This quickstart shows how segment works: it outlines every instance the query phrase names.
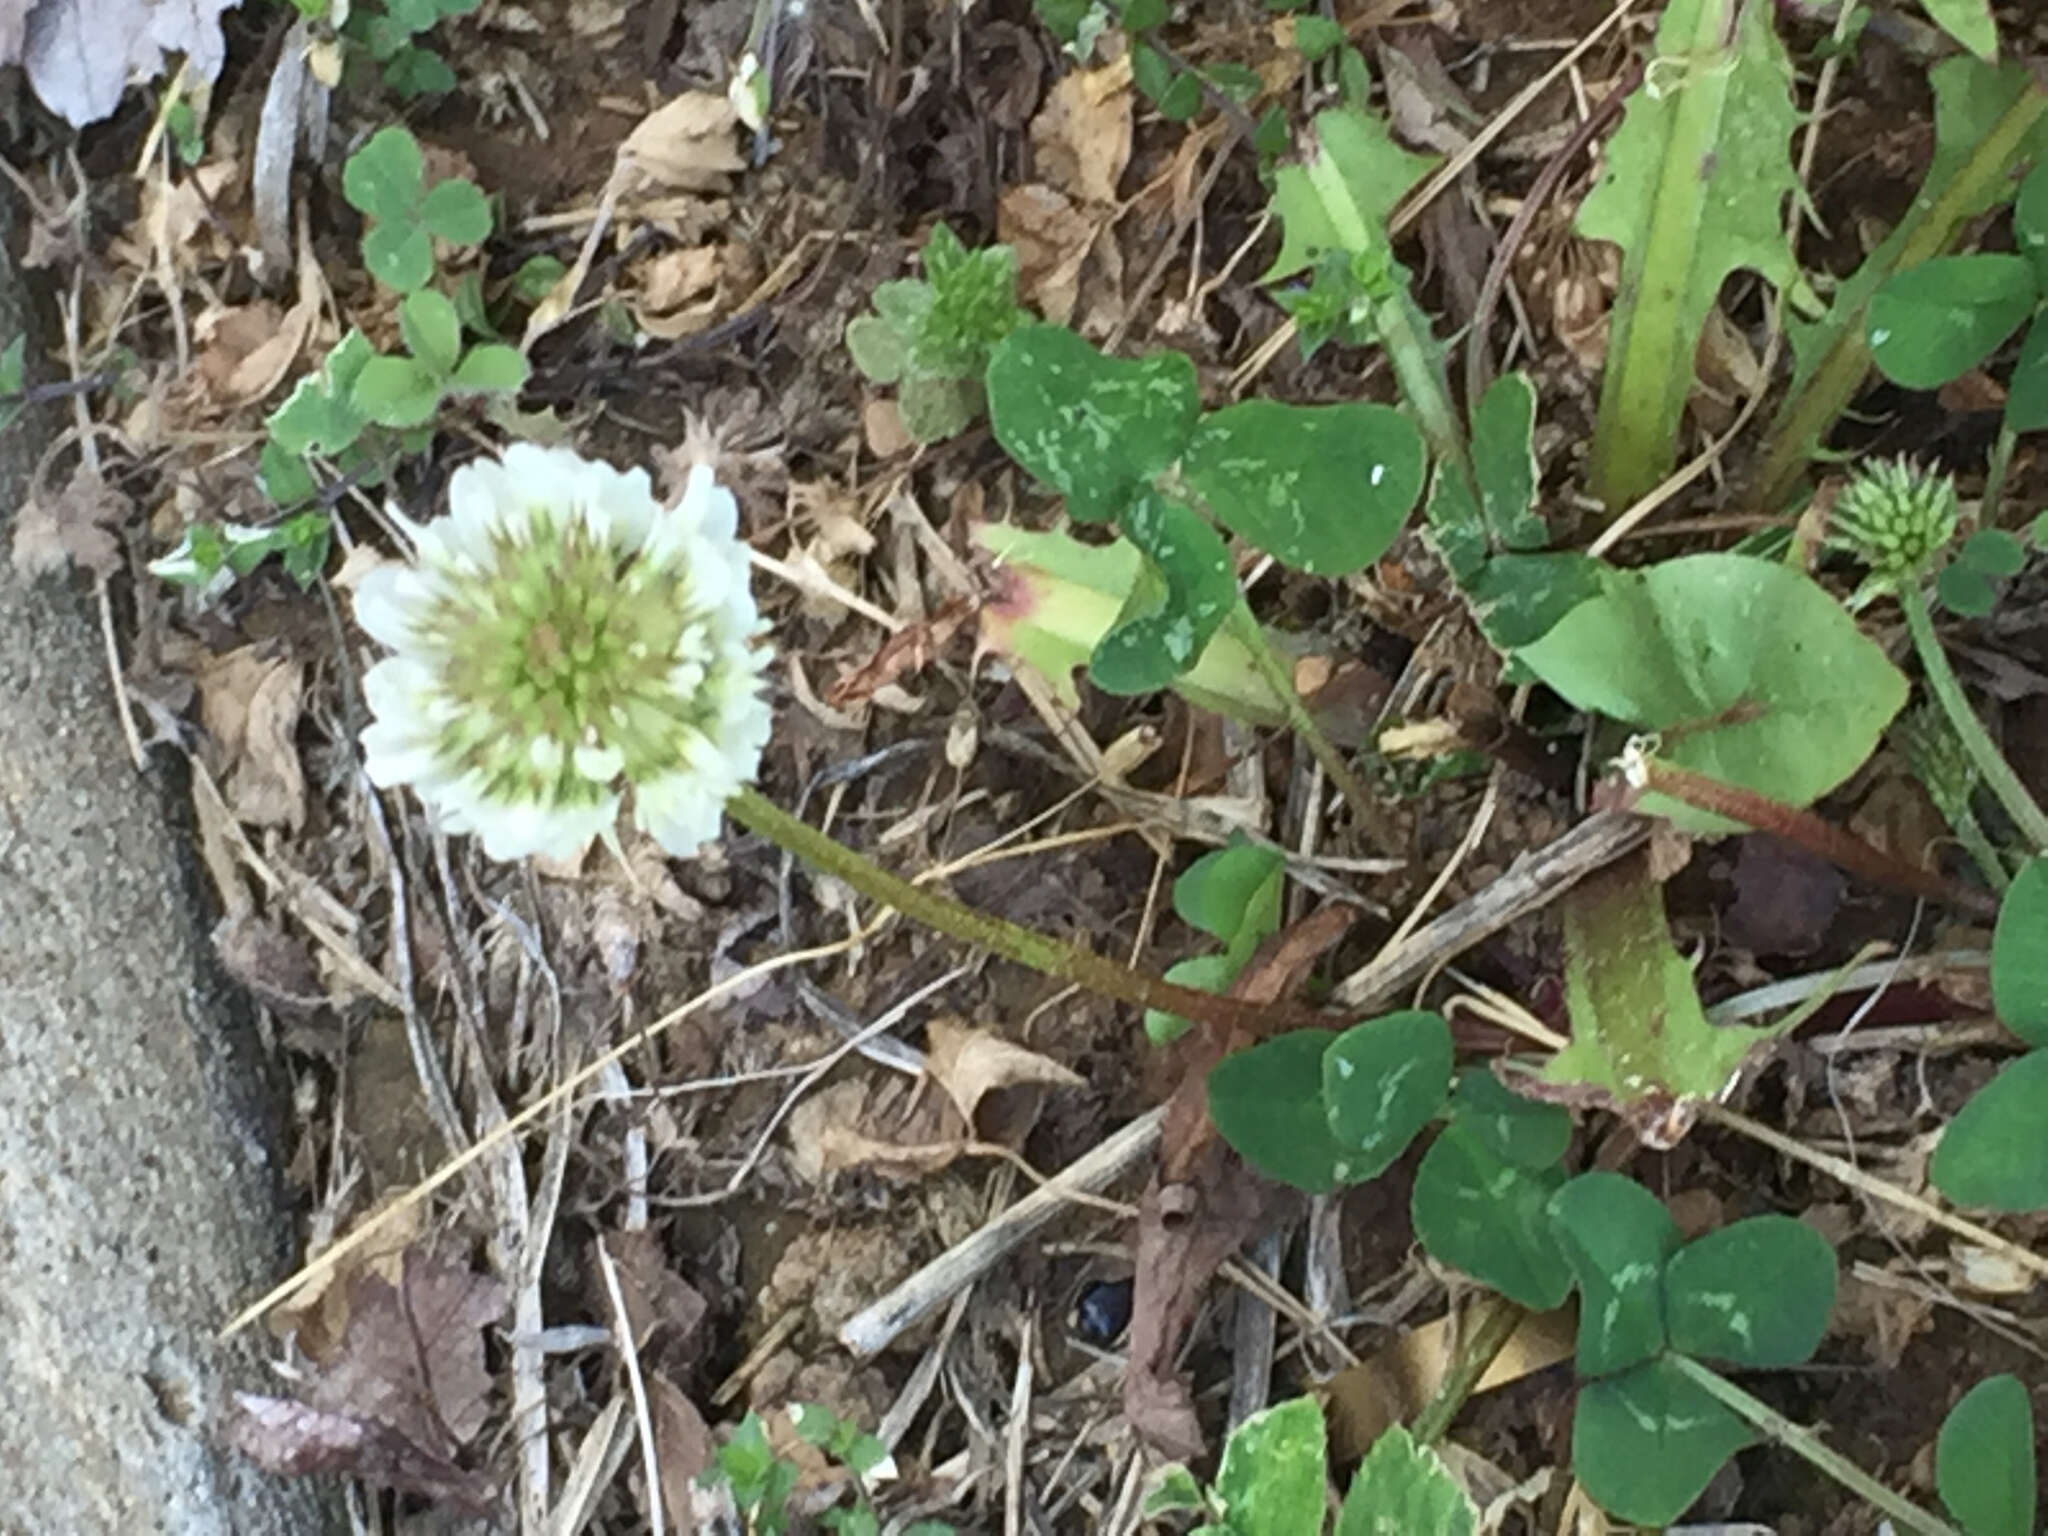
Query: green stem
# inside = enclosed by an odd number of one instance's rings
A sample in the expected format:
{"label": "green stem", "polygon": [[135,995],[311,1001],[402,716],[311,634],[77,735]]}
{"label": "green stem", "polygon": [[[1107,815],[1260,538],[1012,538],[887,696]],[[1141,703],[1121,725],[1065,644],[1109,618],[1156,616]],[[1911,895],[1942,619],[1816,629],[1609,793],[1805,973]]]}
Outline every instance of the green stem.
{"label": "green stem", "polygon": [[1988,462],[1985,482],[1978,515],[1978,527],[1994,528],[1999,526],[2002,499],[2017,441],[2017,434],[2010,425],[2002,425]]}
{"label": "green stem", "polygon": [[1257,671],[1285,713],[1289,725],[1306,744],[1326,774],[1350,806],[1359,826],[1368,825],[1375,803],[1369,790],[1351,769],[1342,752],[1328,737],[1299,694],[1286,661],[1277,651],[1242,595],[1226,622],[1231,633],[1245,649]]}
{"label": "green stem", "polygon": [[1286,1002],[1258,1004],[1186,987],[1106,958],[1086,948],[969,907],[935,889],[906,880],[784,810],[753,789],[741,789],[725,806],[733,820],[876,902],[934,930],[1027,967],[1060,982],[1069,983],[1136,1006],[1159,1009],[1199,1022],[1264,1035],[1283,1029],[1330,1026],[1332,1018],[1318,1010]]}
{"label": "green stem", "polygon": [[1732,1411],[1897,1522],[1901,1529],[1927,1536],[1962,1536],[1954,1527],[1924,1511],[1875,1480],[1855,1464],[1828,1447],[1810,1431],[1749,1394],[1706,1365],[1681,1354],[1671,1353],[1665,1357],[1677,1370]]}
{"label": "green stem", "polygon": [[1901,582],[1897,594],[1929,690],[1950,721],[1975,766],[2033,852],[2048,852],[2048,819],[1994,743],[1969,702],[1939,643],[1924,595],[1915,579]]}
{"label": "green stem", "polygon": [[[1848,317],[1827,354],[1781,412],[1758,473],[1759,505],[1770,512],[1782,507],[1791,497],[1819,443],[1845,409],[1869,371],[1870,356],[1860,312]],[[1906,218],[1912,229],[1901,244],[1892,272],[1908,270],[1947,249],[1968,219],[1996,202],[1995,189],[2025,149],[2029,135],[2048,107],[2048,93],[2031,86],[2023,90],[1972,152],[1953,180],[1931,204],[1917,200]]]}
{"label": "green stem", "polygon": [[1430,1401],[1421,1409],[1410,1431],[1419,1444],[1432,1444],[1444,1435],[1467,1399],[1529,1313],[1522,1306],[1496,1294],[1474,1303],[1464,1316],[1456,1354]]}

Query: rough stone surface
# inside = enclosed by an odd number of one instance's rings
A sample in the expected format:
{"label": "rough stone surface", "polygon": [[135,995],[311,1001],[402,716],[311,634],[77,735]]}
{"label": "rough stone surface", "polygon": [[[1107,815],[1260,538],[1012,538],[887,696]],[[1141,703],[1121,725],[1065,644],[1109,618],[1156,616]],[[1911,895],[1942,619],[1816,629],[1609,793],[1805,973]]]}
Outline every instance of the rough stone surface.
{"label": "rough stone surface", "polygon": [[[220,1446],[214,1428],[229,1389],[265,1389],[255,1346],[217,1342],[219,1323],[282,1273],[291,1227],[279,1204],[280,1183],[248,1021],[212,983],[199,935],[201,893],[188,888],[162,771],[138,776],[123,748],[91,604],[74,581],[24,582],[5,557],[13,518],[40,447],[25,421],[0,440],[0,1533],[310,1536],[334,1528],[332,1490],[274,1482]],[[6,239],[21,212],[15,192],[0,185],[0,342],[33,325]]]}

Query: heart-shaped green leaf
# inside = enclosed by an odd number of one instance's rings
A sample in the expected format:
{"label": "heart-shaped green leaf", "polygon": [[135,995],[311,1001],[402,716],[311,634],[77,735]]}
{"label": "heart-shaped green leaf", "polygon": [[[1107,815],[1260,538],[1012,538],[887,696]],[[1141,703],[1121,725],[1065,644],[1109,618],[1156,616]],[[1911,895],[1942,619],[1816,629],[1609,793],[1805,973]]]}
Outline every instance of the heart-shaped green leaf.
{"label": "heart-shaped green leaf", "polygon": [[2033,1046],[2048,1046],[2048,858],[2035,858],[2021,870],[2002,899],[1992,945],[1990,975],[1995,1012],[2008,1029]]}
{"label": "heart-shaped green leaf", "polygon": [[408,294],[398,308],[401,337],[411,355],[440,375],[452,374],[461,355],[461,322],[455,305],[447,296],[430,289]]}
{"label": "heart-shaped green leaf", "polygon": [[1323,1097],[1331,1136],[1351,1153],[1339,1178],[1364,1181],[1383,1173],[1446,1102],[1454,1050],[1449,1028],[1435,1012],[1410,1010],[1374,1018],[1344,1031],[1329,1045],[1322,1062]]}
{"label": "heart-shaped green leaf", "polygon": [[1671,1257],[1665,1269],[1665,1313],[1671,1347],[1686,1354],[1751,1367],[1784,1367],[1804,1362],[1818,1346],[1833,1309],[1837,1267],[1832,1249],[1816,1230],[1786,1215],[1764,1215],[1740,1221],[1691,1242]]}
{"label": "heart-shaped green leaf", "polygon": [[1930,1165],[1930,1177],[1943,1194],[1958,1204],[2014,1213],[2048,1208],[2048,1118],[2042,1111],[2048,1100],[2048,1050],[2037,1050],[2011,1063],[1966,1103],[1943,1131]]}
{"label": "heart-shaped green leaf", "polygon": [[423,425],[434,418],[442,395],[443,379],[431,369],[413,358],[377,356],[366,363],[356,385],[355,399],[371,420],[386,426],[401,428]]}
{"label": "heart-shaped green leaf", "polygon": [[1172,893],[1173,909],[1182,920],[1230,946],[1248,931],[1263,936],[1275,930],[1279,914],[1280,879],[1286,860],[1277,849],[1242,842],[1203,854],[1175,880]]}
{"label": "heart-shaped green leaf", "polygon": [[1347,1181],[1352,1152],[1331,1136],[1323,1104],[1323,1054],[1336,1035],[1330,1030],[1303,1030],[1287,1033],[1225,1058],[1210,1073],[1207,1082],[1210,1115],[1220,1135],[1247,1163],[1266,1176],[1313,1194],[1329,1193]]}
{"label": "heart-shaped green leaf", "polygon": [[1663,1350],[1667,1342],[1662,1284],[1665,1261],[1678,1245],[1679,1231],[1661,1202],[1642,1186],[1618,1174],[1593,1171],[1569,1181],[1550,1200],[1550,1211],[1559,1228],[1560,1244],[1583,1295],[1577,1351],[1578,1373],[1588,1377],[1610,1375],[1651,1359]]}
{"label": "heart-shaped green leaf", "polygon": [[1066,497],[1070,514],[1083,521],[1107,520],[1128,505],[1142,485],[1179,458],[1195,426],[1199,397],[1193,363],[1181,353],[1167,351],[1138,361],[1107,358],[1074,333],[1058,326],[1032,325],[1013,331],[994,349],[986,377],[991,422],[998,441],[1028,472]]}
{"label": "heart-shaped green leaf", "polygon": [[1286,1401],[1250,1416],[1232,1432],[1225,1446],[1213,1490],[1225,1514],[1225,1528],[1235,1536],[1297,1536],[1322,1529],[1326,1490],[1326,1433],[1322,1410],[1312,1397]]}
{"label": "heart-shaped green leaf", "polygon": [[1697,1498],[1728,1458],[1756,1438],[1749,1426],[1669,1361],[1661,1359],[1643,1363],[1625,1374],[1585,1384],[1579,1391],[1573,1426],[1572,1470],[1589,1496],[1611,1516],[1639,1525],[1660,1527],[1675,1521]]}
{"label": "heart-shaped green leaf", "polygon": [[2037,318],[2028,330],[2007,383],[2008,393],[2003,425],[2015,433],[2029,433],[2048,428],[2048,324]]}
{"label": "heart-shaped green leaf", "polygon": [[514,393],[523,387],[529,375],[529,366],[525,357],[516,347],[500,343],[486,343],[474,347],[464,355],[453,376],[452,383],[456,388],[466,391],[497,393]]}
{"label": "heart-shaped green leaf", "polygon": [[[1429,1536],[1472,1536],[1478,1527],[1479,1510],[1433,1447],[1418,1445],[1405,1427],[1396,1423],[1377,1437],[1357,1470],[1338,1516],[1335,1536],[1390,1536],[1429,1532]],[[1321,1527],[1312,1520],[1298,1528],[1305,1534]]]}
{"label": "heart-shaped green leaf", "polygon": [[1411,1219],[1417,1237],[1431,1257],[1467,1274],[1528,1309],[1542,1311],[1561,1305],[1571,1289],[1573,1275],[1560,1247],[1548,1203],[1565,1180],[1559,1168],[1533,1170],[1505,1161],[1473,1131],[1471,1121],[1460,1117],[1440,1134],[1420,1163],[1411,1195]]}
{"label": "heart-shaped green leaf", "polygon": [[1198,513],[1146,486],[1122,509],[1121,526],[1129,541],[1148,557],[1146,570],[1126,600],[1116,623],[1098,644],[1090,662],[1090,676],[1097,686],[1112,694],[1135,695],[1166,688],[1196,665],[1239,596],[1226,549],[1219,535]]}
{"label": "heart-shaped green leaf", "polygon": [[424,175],[424,161],[417,141],[408,130],[395,125],[382,128],[349,157],[343,168],[342,188],[346,202],[370,218],[382,221],[410,221],[420,199]]}
{"label": "heart-shaped green leaf", "polygon": [[1369,404],[1304,407],[1254,399],[1203,416],[1186,448],[1181,474],[1221,523],[1289,566],[1320,576],[1348,575],[1380,557],[1392,543],[1421,491],[1427,455],[1417,426],[1391,407]]}
{"label": "heart-shaped green leaf", "polygon": [[[1546,683],[1576,706],[1665,735],[1661,756],[1680,767],[1802,807],[1838,785],[1860,766],[1907,695],[1906,680],[1831,596],[1803,574],[1776,561],[1735,554],[1701,554],[1669,560],[1639,572],[1610,575],[1603,594],[1577,606],[1542,637],[1515,654]],[[1652,795],[1641,806],[1693,832],[1726,832],[1733,824]]]}
{"label": "heart-shaped green leaf", "polygon": [[1937,257],[1892,276],[1872,297],[1866,320],[1866,334],[1876,366],[1890,381],[1912,389],[1936,389],[1982,363],[2032,313],[2039,296],[2032,264],[2023,256],[1999,253]]}
{"label": "heart-shaped green leaf", "polygon": [[2035,1434],[2031,1401],[2026,1387],[2013,1375],[1997,1375],[1977,1383],[1945,1417],[1937,1439],[1935,1476],[1939,1496],[1969,1536],[2033,1536],[2037,1503]]}
{"label": "heart-shaped green leaf", "polygon": [[1496,1157],[1520,1168],[1535,1170],[1548,1168],[1562,1157],[1570,1142],[1571,1117],[1563,1107],[1520,1096],[1483,1067],[1461,1072],[1451,1098],[1450,1115],[1453,1124],[1465,1131]]}

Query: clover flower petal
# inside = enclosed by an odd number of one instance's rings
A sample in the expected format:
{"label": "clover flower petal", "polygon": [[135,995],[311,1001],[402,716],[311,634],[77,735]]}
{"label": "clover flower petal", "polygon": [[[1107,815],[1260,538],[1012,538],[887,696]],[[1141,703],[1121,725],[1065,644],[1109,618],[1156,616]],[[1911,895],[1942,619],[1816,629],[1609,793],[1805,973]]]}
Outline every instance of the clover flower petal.
{"label": "clover flower petal", "polygon": [[772,720],[760,684],[766,657],[752,644],[760,628],[733,499],[704,465],[694,468],[678,504],[662,507],[643,470],[624,472],[564,450],[520,444],[459,469],[450,482],[446,515],[408,526],[416,558],[368,573],[355,592],[355,614],[364,630],[391,651],[363,679],[374,721],[361,735],[367,773],[379,786],[409,785],[449,831],[476,834],[492,858],[573,857],[613,828],[629,796],[636,821],[672,852],[686,855],[718,834],[725,801],[754,777]]}

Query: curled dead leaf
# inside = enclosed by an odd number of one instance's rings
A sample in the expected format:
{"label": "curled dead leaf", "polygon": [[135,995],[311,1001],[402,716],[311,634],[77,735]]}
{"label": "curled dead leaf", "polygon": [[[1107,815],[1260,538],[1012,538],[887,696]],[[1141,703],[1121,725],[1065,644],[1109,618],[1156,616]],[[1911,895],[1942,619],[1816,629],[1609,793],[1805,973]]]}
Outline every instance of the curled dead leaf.
{"label": "curled dead leaf", "polygon": [[303,702],[304,667],[292,658],[274,654],[269,646],[252,644],[213,659],[199,672],[202,723],[219,751],[224,796],[237,819],[246,824],[297,829],[304,823],[306,786],[294,738]]}
{"label": "curled dead leaf", "polygon": [[656,109],[634,127],[619,150],[619,164],[635,169],[644,178],[670,188],[692,191],[721,191],[727,186],[729,178],[746,168],[736,144],[737,113],[723,94],[688,90]]}
{"label": "curled dead leaf", "polygon": [[122,553],[117,531],[131,512],[132,502],[126,495],[109,486],[97,472],[81,464],[61,491],[52,496],[38,490],[17,511],[11,550],[12,561],[17,572],[32,577],[59,572],[71,563],[101,578],[113,575],[122,565]]}
{"label": "curled dead leaf", "polygon": [[1130,159],[1133,140],[1133,110],[1130,63],[1127,57],[1103,68],[1070,72],[1055,85],[1031,123],[1031,140],[1039,172],[1052,187],[1087,202],[1108,206],[1117,202],[1117,185]]}
{"label": "curled dead leaf", "polygon": [[1048,1087],[1084,1085],[1082,1077],[1063,1065],[984,1030],[967,1027],[959,1021],[941,1018],[928,1025],[928,1072],[945,1091],[977,1140],[1019,1147],[1037,1120]]}

